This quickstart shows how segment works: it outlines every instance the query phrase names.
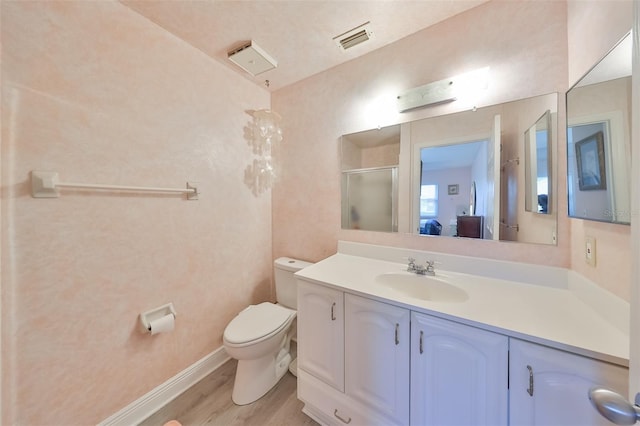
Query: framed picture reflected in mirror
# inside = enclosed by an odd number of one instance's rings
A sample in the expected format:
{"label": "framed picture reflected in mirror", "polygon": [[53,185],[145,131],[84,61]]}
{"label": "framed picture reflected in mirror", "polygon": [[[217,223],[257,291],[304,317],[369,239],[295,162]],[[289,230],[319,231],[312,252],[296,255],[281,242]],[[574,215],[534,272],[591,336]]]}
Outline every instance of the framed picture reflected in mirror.
{"label": "framed picture reflected in mirror", "polygon": [[575,143],[579,189],[580,191],[595,190],[602,190],[606,189],[606,176],[604,146],[604,136],[601,130]]}

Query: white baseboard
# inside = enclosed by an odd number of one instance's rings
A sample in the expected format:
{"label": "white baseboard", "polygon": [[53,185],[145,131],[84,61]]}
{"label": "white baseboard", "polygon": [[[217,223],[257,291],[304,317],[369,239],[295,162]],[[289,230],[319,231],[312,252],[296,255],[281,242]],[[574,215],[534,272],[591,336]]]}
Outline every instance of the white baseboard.
{"label": "white baseboard", "polygon": [[220,348],[201,359],[151,391],[122,409],[108,418],[99,423],[98,426],[127,426],[139,424],[161,408],[170,402],[199,381],[230,359],[223,347]]}

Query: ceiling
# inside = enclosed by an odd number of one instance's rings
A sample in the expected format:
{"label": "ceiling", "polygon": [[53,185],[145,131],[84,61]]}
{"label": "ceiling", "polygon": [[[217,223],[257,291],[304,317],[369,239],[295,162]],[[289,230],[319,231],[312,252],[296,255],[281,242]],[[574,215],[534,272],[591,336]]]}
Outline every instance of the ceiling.
{"label": "ceiling", "polygon": [[[251,1],[183,0],[121,0],[122,3],[226,66],[258,84],[265,85],[265,80],[269,81],[268,90],[273,91],[296,82],[387,45],[416,32],[483,3],[489,0],[365,0],[351,1],[329,0],[255,0]],[[250,39],[278,61],[278,67],[253,77],[227,59],[227,51]],[[373,35],[372,39],[343,52],[333,38],[369,21]]]}
{"label": "ceiling", "polygon": [[484,147],[485,141],[478,141],[453,145],[441,146],[425,147],[421,149],[421,159],[424,169],[430,171],[459,168],[471,167],[478,156],[478,152]]}

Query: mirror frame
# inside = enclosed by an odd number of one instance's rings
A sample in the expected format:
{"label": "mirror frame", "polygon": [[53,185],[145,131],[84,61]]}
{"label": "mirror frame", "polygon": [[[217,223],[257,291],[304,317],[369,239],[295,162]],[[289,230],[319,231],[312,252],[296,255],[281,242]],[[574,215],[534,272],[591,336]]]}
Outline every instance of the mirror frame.
{"label": "mirror frame", "polygon": [[[551,186],[552,176],[552,159],[551,146],[552,142],[551,121],[551,111],[547,110],[530,128],[526,130],[524,139],[525,145],[524,149],[525,165],[525,211],[533,213],[544,214],[551,214],[552,196]],[[538,158],[538,128],[544,122],[544,129],[546,133],[546,143],[545,154],[547,159],[546,164],[546,175],[548,179],[546,191],[547,201],[547,209],[541,211],[537,208],[540,204],[540,195],[546,194],[538,194],[538,185],[537,180],[539,175],[538,170],[539,163]]]}
{"label": "mirror frame", "polygon": [[474,216],[476,212],[476,183],[474,180],[471,185],[470,196],[470,203],[469,212],[471,216]]}

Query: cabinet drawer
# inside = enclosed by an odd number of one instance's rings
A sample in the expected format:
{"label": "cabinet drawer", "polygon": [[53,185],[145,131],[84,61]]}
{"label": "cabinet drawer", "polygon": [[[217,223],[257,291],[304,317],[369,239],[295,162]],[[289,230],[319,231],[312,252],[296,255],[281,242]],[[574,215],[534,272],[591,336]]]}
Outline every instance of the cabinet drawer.
{"label": "cabinet drawer", "polygon": [[303,370],[298,369],[298,381],[297,394],[298,398],[305,403],[305,413],[307,410],[322,423],[335,426],[343,426],[347,424],[354,426],[368,425],[377,425],[386,426],[390,425],[389,420],[374,415],[371,410],[366,408],[343,393],[329,386]]}

